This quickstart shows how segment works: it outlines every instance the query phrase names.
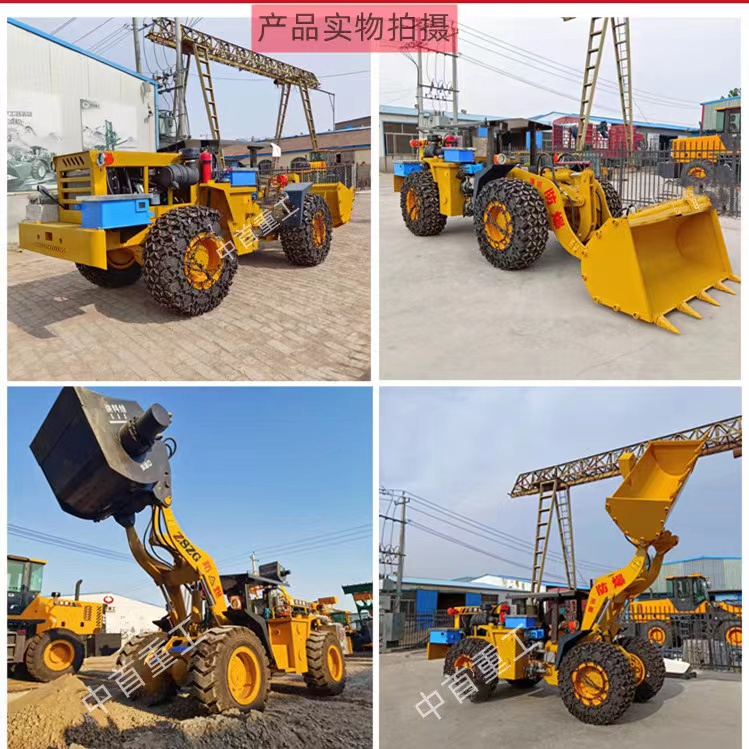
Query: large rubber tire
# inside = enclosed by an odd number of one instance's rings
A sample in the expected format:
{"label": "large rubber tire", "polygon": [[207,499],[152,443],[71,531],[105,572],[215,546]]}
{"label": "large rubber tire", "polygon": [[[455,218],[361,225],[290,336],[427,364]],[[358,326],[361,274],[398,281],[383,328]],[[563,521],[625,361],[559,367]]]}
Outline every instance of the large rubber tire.
{"label": "large rubber tire", "polygon": [[494,266],[503,270],[520,270],[531,266],[543,253],[548,240],[549,226],[544,200],[534,187],[518,179],[501,178],[490,182],[481,189],[474,208],[474,227],[482,255]]}
{"label": "large rubber tire", "polygon": [[701,159],[696,159],[686,164],[681,171],[680,183],[682,187],[693,187],[695,192],[704,192],[708,185],[714,182],[715,175],[714,170],[714,164],[707,160]]}
{"label": "large rubber tire", "polygon": [[136,282],[140,279],[142,270],[140,265],[136,261],[124,268],[119,268],[109,265],[106,270],[82,264],[76,263],[77,269],[84,278],[95,285],[106,288],[118,288],[130,285]]}
{"label": "large rubber tire", "polygon": [[719,641],[724,643],[731,647],[742,647],[742,623],[739,621],[727,621],[721,623],[718,627],[717,631],[719,637]]}
{"label": "large rubber tire", "polygon": [[[189,665],[187,684],[190,693],[206,706],[211,713],[219,713],[234,709],[244,712],[264,710],[270,686],[270,670],[266,651],[260,639],[248,628],[236,626],[221,626],[208,630],[195,649]],[[249,684],[234,680],[232,676],[237,666],[248,664],[254,672],[253,681]],[[238,697],[232,690],[232,682],[235,688],[246,692]]]}
{"label": "large rubber tire", "polygon": [[[141,633],[129,639],[118,652],[116,660],[116,666],[124,671],[132,669],[140,676],[144,683],[124,694],[128,699],[137,700],[148,706],[153,706],[166,702],[175,696],[179,691],[179,687],[171,676],[168,670],[154,675],[153,671],[158,664],[152,654],[162,648],[169,638],[167,634],[159,631]],[[164,661],[168,660],[169,656],[165,653],[161,657]],[[144,650],[150,644],[151,648]]]}
{"label": "large rubber tire", "polygon": [[304,676],[305,682],[309,690],[318,695],[333,696],[339,694],[344,690],[346,679],[346,671],[344,655],[337,637],[333,632],[325,631],[312,631],[306,643],[306,650],[308,669]]}
{"label": "large rubber tire", "polygon": [[317,266],[323,262],[329,253],[332,237],[332,221],[329,208],[323,197],[317,194],[306,194],[304,201],[302,215],[302,222],[300,226],[288,228],[282,227],[280,231],[280,239],[283,251],[291,265],[307,267]]}
{"label": "large rubber tire", "polygon": [[674,646],[674,634],[671,622],[657,620],[649,622],[645,625],[645,638],[657,647],[668,648]]}
{"label": "large rubber tire", "polygon": [[31,678],[40,682],[49,682],[66,674],[75,674],[81,669],[85,656],[85,647],[76,634],[69,630],[62,628],[54,628],[33,637],[28,643],[24,658],[24,663]]}
{"label": "large rubber tire", "polygon": [[[238,266],[237,252],[229,248],[218,251],[214,249],[204,254],[210,263],[205,273],[202,265],[196,260],[190,265],[186,262],[192,257],[190,249],[201,237],[210,247],[223,247],[221,236],[220,215],[218,211],[199,205],[189,205],[175,208],[162,215],[152,226],[143,248],[143,277],[147,289],[157,303],[174,313],[185,316],[195,316],[203,314],[217,307],[228,293]],[[188,266],[196,276],[192,281],[188,273]]]}
{"label": "large rubber tire", "polygon": [[665,662],[658,648],[646,639],[642,638],[621,638],[618,643],[629,653],[637,657],[638,662],[639,675],[636,671],[636,685],[634,702],[646,702],[656,695],[662,687],[666,676]]}
{"label": "large rubber tire", "polygon": [[610,214],[614,218],[620,218],[623,214],[623,207],[621,197],[620,195],[612,183],[605,179],[601,178],[598,181],[602,188],[604,193]]}
{"label": "large rubber tire", "polygon": [[627,655],[611,643],[596,641],[580,643],[564,656],[559,671],[558,682],[563,702],[572,716],[585,723],[599,725],[609,725],[621,718],[634,700],[636,686],[634,673]]}
{"label": "large rubber tire", "polygon": [[425,169],[410,174],[405,178],[400,190],[400,202],[402,217],[407,228],[416,236],[435,236],[441,233],[447,223],[447,217],[440,212],[440,203],[438,187],[429,170]]}
{"label": "large rubber tire", "polygon": [[485,639],[474,637],[465,637],[451,646],[446,655],[443,670],[444,676],[451,676],[462,668],[467,668],[471,673],[471,679],[476,689],[469,697],[470,701],[476,703],[486,701],[494,690],[499,680],[498,676],[494,678],[489,678],[476,666],[474,662],[483,650],[494,647]]}

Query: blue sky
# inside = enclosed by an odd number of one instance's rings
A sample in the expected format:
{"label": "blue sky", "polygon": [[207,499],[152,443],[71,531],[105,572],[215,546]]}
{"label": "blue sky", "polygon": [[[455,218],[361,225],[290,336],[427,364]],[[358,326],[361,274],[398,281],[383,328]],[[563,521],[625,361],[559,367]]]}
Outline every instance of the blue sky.
{"label": "blue sky", "polygon": [[[268,137],[274,133],[279,101],[279,90],[270,79],[259,77],[227,66],[212,64],[211,68],[221,128],[222,138]],[[322,88],[335,94],[335,112],[337,121],[370,115],[369,54],[274,54],[276,58],[317,74]],[[116,17],[94,32],[106,18],[78,18],[56,34],[59,38],[82,47],[89,49],[132,19]],[[249,6],[246,15],[234,18],[202,18],[196,28],[206,33],[249,48],[251,44]],[[190,77],[187,88],[187,105],[193,137],[209,131],[200,85],[195,66],[191,65]],[[148,76],[175,64],[175,52],[166,47],[154,45],[143,37],[141,44],[143,73]],[[135,70],[133,39],[131,33],[97,55]],[[311,100],[317,131],[331,130],[333,123],[330,97],[322,93],[311,92]],[[308,131],[298,95],[295,91],[290,100],[284,135],[293,135]],[[67,18],[38,18],[18,17],[22,22],[48,33],[59,27]],[[172,94],[160,98],[160,108],[171,108]]]}
{"label": "blue sky", "polygon": [[[380,484],[388,488],[403,489],[532,543],[536,519],[536,497],[510,499],[509,493],[519,473],[578,458],[631,443],[741,414],[741,397],[739,388],[626,387],[435,388],[385,389],[380,392]],[[681,538],[667,558],[672,560],[700,556],[741,556],[741,460],[724,453],[700,459],[666,527]],[[408,529],[405,567],[407,576],[443,577],[478,576],[484,573],[530,577],[531,556],[432,520],[412,513],[419,522],[517,563],[516,567],[438,539],[415,528]],[[605,499],[619,486],[616,478],[572,488],[572,511],[576,557],[618,569],[629,561],[633,550],[605,511]],[[558,566],[547,564],[546,579],[564,576]],[[559,551],[557,528],[552,529],[551,550]],[[580,568],[586,579],[603,571]]]}
{"label": "blue sky", "polygon": [[[158,401],[174,415],[167,434],[177,439],[179,450],[171,462],[174,485],[174,512],[187,537],[215,558],[222,573],[248,569],[250,552],[257,549],[260,563],[278,561],[291,570],[290,589],[294,596],[308,599],[333,595],[353,611],[353,599],[344,596],[340,586],[372,580],[372,418],[371,389],[363,387],[138,387],[122,388],[94,387],[97,392],[139,402],[143,409]],[[101,523],[81,520],[62,512],[28,446],[59,392],[59,388],[10,388],[8,398],[9,454],[8,523],[128,554],[125,532],[111,517]],[[156,586],[134,561],[113,561],[9,535],[9,553],[46,559],[44,592],[70,593],[77,578],[84,578],[83,592],[109,591],[158,604],[163,600]],[[138,515],[138,528],[142,534],[149,512]]]}

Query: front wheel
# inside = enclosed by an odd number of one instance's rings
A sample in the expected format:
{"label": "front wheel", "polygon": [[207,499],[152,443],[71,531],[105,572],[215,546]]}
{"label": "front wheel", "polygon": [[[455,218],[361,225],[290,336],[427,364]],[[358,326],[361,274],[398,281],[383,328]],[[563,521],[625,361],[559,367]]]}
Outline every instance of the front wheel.
{"label": "front wheel", "polygon": [[54,628],[46,631],[32,638],[27,647],[24,659],[25,666],[30,676],[38,682],[49,682],[66,674],[79,672],[85,656],[85,648],[80,639],[72,631],[62,628]]}
{"label": "front wheel", "polygon": [[97,268],[92,266],[76,263],[76,267],[82,276],[91,283],[104,288],[118,288],[130,285],[138,281],[141,276],[141,266],[136,262],[132,253],[127,251],[115,251],[108,254],[106,269]]}
{"label": "front wheel", "polygon": [[492,265],[503,270],[518,270],[527,268],[537,261],[544,252],[548,239],[549,225],[544,200],[535,188],[519,179],[501,178],[490,182],[481,189],[474,207],[474,227],[482,254]]}
{"label": "front wheel", "polygon": [[321,195],[312,193],[305,196],[303,207],[301,225],[287,228],[282,226],[280,233],[280,239],[283,250],[288,260],[292,265],[309,267],[321,264],[329,254],[332,238],[332,219],[328,205]]}
{"label": "front wheel", "polygon": [[493,645],[486,640],[476,637],[465,637],[451,646],[446,655],[443,671],[445,676],[452,676],[465,668],[470,674],[470,678],[474,688],[469,697],[470,702],[482,702],[488,699],[498,683],[497,666],[499,660],[496,650]]}
{"label": "front wheel", "polygon": [[152,706],[164,703],[177,694],[179,687],[167,670],[160,670],[159,662],[163,665],[169,657],[163,648],[170,636],[163,632],[147,632],[134,636],[127,641],[118,654],[116,660],[117,667],[123,671],[131,669],[140,677],[138,686],[125,694],[130,700],[139,699],[144,705]]}
{"label": "front wheel", "polygon": [[600,725],[609,725],[620,719],[634,701],[636,686],[633,669],[626,654],[613,644],[601,641],[591,641],[577,645],[563,658],[559,671],[558,682],[563,702],[573,716],[584,723]]}
{"label": "front wheel", "polygon": [[221,237],[220,215],[217,210],[198,205],[189,205],[175,208],[162,215],[151,227],[143,249],[143,276],[147,290],[160,305],[177,314],[187,316],[201,315],[217,307],[228,293],[238,265],[235,248],[224,243]]}
{"label": "front wheel", "polygon": [[210,629],[201,639],[190,661],[187,684],[193,696],[203,703],[211,713],[219,713],[231,710],[246,712],[253,710],[261,711],[265,708],[270,682],[270,672],[267,654],[259,638],[248,628],[233,626],[223,626]]}

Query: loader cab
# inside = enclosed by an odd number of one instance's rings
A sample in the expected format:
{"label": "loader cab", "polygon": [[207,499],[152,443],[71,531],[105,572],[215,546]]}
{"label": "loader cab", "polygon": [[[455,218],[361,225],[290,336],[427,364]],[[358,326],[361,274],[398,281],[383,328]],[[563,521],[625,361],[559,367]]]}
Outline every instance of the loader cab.
{"label": "loader cab", "polygon": [[41,592],[43,579],[43,569],[46,564],[45,561],[15,556],[7,555],[7,591],[8,599],[7,616],[20,616]]}
{"label": "loader cab", "polygon": [[671,576],[666,578],[667,596],[672,602],[677,611],[692,611],[710,600],[707,580],[704,576],[697,574],[683,576]]}
{"label": "loader cab", "polygon": [[740,146],[741,124],[741,106],[732,106],[730,107],[718,108],[715,113],[716,117],[716,133],[727,150],[732,150]]}

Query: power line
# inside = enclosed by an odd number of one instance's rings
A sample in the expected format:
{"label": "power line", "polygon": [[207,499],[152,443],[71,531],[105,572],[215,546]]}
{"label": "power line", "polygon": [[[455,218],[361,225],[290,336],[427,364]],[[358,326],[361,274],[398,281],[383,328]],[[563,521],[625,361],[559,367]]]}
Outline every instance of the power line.
{"label": "power line", "polygon": [[134,560],[131,555],[118,552],[113,550],[77,542],[19,526],[12,524],[8,524],[8,530],[9,534],[31,540],[40,542],[68,550],[92,556],[96,556],[116,561],[122,561],[133,562]]}
{"label": "power line", "polygon": [[66,27],[74,21],[76,20],[76,17],[74,17],[69,19],[54,29],[50,32],[50,35],[54,35]]}
{"label": "power line", "polygon": [[90,30],[74,41],[73,40],[72,44],[78,44],[80,41],[96,31],[101,28],[114,19],[112,18],[108,18],[102,23]]}

